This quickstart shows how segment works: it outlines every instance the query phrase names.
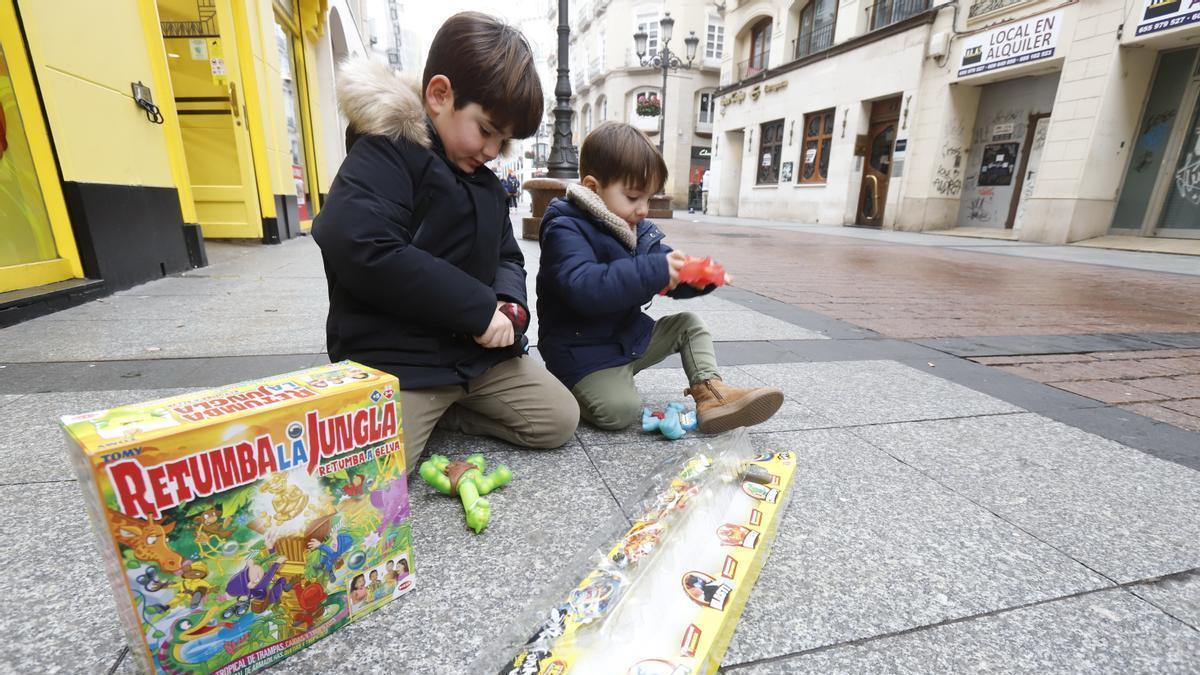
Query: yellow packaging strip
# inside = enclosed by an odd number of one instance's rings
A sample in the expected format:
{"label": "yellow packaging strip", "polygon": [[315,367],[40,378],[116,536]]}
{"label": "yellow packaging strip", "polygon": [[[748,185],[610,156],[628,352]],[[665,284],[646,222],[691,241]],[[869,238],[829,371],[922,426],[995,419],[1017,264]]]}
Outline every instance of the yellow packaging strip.
{"label": "yellow packaging strip", "polygon": [[762,565],[788,499],[795,468],[795,456],[788,452],[753,453],[744,430],[720,437],[695,452],[677,454],[650,480],[646,497],[632,513],[633,523],[623,520],[565,580],[558,592],[523,624],[524,645],[505,645],[505,654],[480,665],[507,675],[596,674],[677,675],[716,672]]}

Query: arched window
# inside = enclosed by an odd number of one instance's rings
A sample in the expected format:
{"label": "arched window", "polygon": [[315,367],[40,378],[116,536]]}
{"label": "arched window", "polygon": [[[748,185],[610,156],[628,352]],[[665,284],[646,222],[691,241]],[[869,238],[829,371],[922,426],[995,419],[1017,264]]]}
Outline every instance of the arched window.
{"label": "arched window", "polygon": [[594,116],[597,124],[598,124],[607,120],[607,98],[602,95],[596,101],[593,107],[594,111]]}
{"label": "arched window", "polygon": [[800,58],[832,47],[835,27],[838,0],[812,0],[800,11],[798,33],[795,43],[794,58]]}
{"label": "arched window", "polygon": [[744,69],[743,77],[749,77],[766,70],[769,66],[769,58],[772,23],[771,18],[764,18],[754,25],[751,30],[749,58]]}
{"label": "arched window", "polygon": [[584,104],[581,114],[582,120],[582,136],[586,137],[589,134],[593,127],[592,106]]}

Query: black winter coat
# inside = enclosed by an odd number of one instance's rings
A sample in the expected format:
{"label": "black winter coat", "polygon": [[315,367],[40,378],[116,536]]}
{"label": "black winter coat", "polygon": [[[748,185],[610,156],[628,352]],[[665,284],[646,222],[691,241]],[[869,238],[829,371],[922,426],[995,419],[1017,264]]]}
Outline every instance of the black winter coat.
{"label": "black winter coat", "polygon": [[472,339],[487,330],[499,299],[527,305],[524,259],[514,237],[500,180],[486,167],[467,175],[449,162],[421,104],[418,90],[395,88],[412,86],[371,64],[349,64],[339,74],[339,103],[350,119],[349,149],[322,210],[314,221],[312,233],[322,252],[329,291],[327,346],[331,360],[349,359],[395,374],[404,390],[466,383],[502,361],[523,354],[527,342],[524,337],[507,349],[484,349]]}

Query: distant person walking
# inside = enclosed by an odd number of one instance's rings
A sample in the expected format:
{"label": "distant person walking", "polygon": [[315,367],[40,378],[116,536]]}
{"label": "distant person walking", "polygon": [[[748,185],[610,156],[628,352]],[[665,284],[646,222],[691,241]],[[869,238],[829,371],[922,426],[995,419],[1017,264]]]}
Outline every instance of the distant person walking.
{"label": "distant person walking", "polygon": [[510,209],[515,209],[519,207],[521,183],[514,173],[513,170],[509,169],[504,184],[508,198],[508,205]]}

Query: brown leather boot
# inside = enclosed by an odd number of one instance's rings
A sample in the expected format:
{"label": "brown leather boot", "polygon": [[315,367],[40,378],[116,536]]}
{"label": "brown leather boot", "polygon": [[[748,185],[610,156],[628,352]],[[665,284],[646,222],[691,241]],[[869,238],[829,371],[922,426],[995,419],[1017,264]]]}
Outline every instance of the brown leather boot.
{"label": "brown leather boot", "polygon": [[759,424],[770,418],[782,405],[783,395],[780,390],[772,388],[736,388],[728,386],[719,379],[713,378],[694,385],[683,392],[692,397],[696,404],[700,430],[705,433],[720,433],[739,427],[747,427]]}

